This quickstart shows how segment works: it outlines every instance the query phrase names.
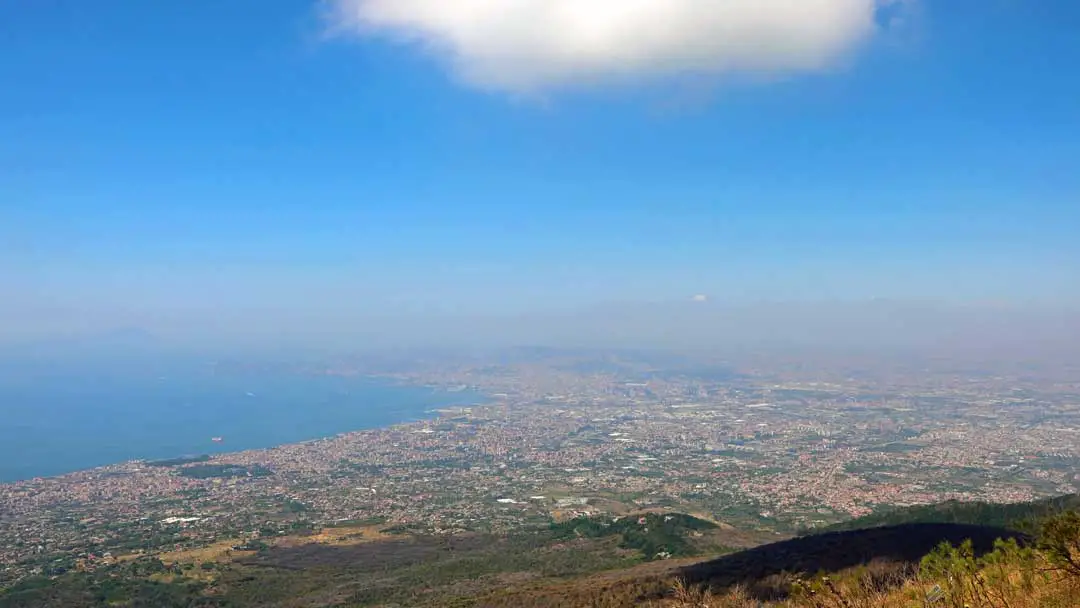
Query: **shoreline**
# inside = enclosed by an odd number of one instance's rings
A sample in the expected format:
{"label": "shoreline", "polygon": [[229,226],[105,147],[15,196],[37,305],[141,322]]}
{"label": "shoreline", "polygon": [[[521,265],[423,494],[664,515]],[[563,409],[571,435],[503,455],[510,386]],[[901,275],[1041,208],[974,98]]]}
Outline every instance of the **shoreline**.
{"label": "shoreline", "polygon": [[[264,445],[227,447],[228,436],[222,436],[226,442],[221,449],[202,449],[162,456],[157,455],[138,458],[133,458],[76,468],[57,473],[0,480],[0,487],[22,486],[51,481],[62,481],[66,478],[78,478],[94,474],[110,474],[136,465],[143,466],[159,466],[152,463],[191,458],[205,458],[207,462],[214,462],[230,455],[239,455],[280,449],[314,443],[359,433],[392,429],[396,427],[425,423],[435,420],[449,412],[480,406],[490,402],[490,397],[482,393],[475,387],[469,387],[463,390],[449,390],[444,386],[435,383],[427,384],[410,383],[392,377],[369,375],[355,377],[380,388],[387,388],[430,391],[433,395],[454,396],[455,400],[445,405],[437,404],[417,405],[417,412],[409,411],[407,417],[388,423],[384,421],[340,431],[323,433],[305,438],[271,443]],[[468,398],[460,399],[462,393],[469,394]],[[309,378],[320,378],[316,375]]]}

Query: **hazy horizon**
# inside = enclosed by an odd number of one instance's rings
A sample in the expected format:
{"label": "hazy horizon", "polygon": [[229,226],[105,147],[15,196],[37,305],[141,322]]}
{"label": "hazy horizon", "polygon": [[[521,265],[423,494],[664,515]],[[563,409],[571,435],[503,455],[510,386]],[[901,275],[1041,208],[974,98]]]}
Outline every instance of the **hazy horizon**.
{"label": "hazy horizon", "polygon": [[495,349],[534,346],[574,349],[629,349],[722,352],[748,348],[779,352],[786,348],[826,352],[850,350],[885,353],[905,351],[959,355],[991,355],[993,349],[1007,349],[1013,357],[1080,357],[1080,308],[1045,305],[968,304],[880,300],[867,301],[723,303],[688,299],[684,301],[607,304],[577,309],[506,315],[403,315],[372,318],[342,316],[322,319],[320,325],[258,323],[241,328],[216,325],[204,326],[141,325],[17,336],[0,340],[0,353],[87,354],[115,352],[168,352],[198,354],[280,354],[295,350],[298,358],[311,354],[334,356],[401,349]]}

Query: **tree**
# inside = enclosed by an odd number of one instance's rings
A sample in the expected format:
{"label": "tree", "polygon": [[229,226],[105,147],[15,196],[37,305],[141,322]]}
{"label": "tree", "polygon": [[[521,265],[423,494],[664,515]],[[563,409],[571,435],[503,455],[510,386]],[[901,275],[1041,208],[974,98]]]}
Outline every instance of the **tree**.
{"label": "tree", "polygon": [[1039,536],[1039,546],[1046,554],[1050,562],[1056,567],[1074,576],[1080,577],[1080,514],[1075,511],[1069,511],[1047,519],[1042,523]]}

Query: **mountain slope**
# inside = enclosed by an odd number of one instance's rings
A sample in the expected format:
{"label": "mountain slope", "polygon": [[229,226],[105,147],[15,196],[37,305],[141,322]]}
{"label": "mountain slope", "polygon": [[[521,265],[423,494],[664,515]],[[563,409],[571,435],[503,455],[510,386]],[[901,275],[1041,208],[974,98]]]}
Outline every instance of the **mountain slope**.
{"label": "mountain slope", "polygon": [[1072,494],[1030,502],[1007,504],[976,502],[948,501],[935,504],[889,509],[813,531],[813,534],[908,524],[937,523],[964,524],[999,527],[1022,531],[1029,531],[1033,522],[1064,511],[1080,509],[1080,494]]}
{"label": "mountain slope", "polygon": [[791,579],[796,575],[811,576],[821,572],[841,572],[872,564],[880,571],[910,574],[922,558],[943,542],[958,545],[970,539],[975,557],[991,552],[997,539],[1015,538],[1023,544],[1028,537],[1014,531],[993,527],[948,524],[912,524],[884,528],[828,533],[797,538],[748,549],[703,562],[653,563],[646,567],[604,573],[569,581],[536,581],[482,597],[475,605],[493,608],[566,608],[581,606],[631,607],[666,600],[674,588],[684,584],[687,588],[723,590],[740,587],[751,602],[777,600],[786,597]]}

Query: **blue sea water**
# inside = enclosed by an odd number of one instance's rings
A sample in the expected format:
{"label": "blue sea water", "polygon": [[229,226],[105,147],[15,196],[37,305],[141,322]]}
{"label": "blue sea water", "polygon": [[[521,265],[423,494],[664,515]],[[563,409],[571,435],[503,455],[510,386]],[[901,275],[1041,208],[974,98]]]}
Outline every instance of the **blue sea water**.
{"label": "blue sea water", "polygon": [[0,482],[59,474],[134,459],[158,459],[268,447],[431,417],[431,409],[475,401],[475,394],[439,392],[429,388],[400,386],[366,379],[279,373],[219,373],[205,365],[168,369],[159,367],[120,371],[68,369],[0,377]]}

